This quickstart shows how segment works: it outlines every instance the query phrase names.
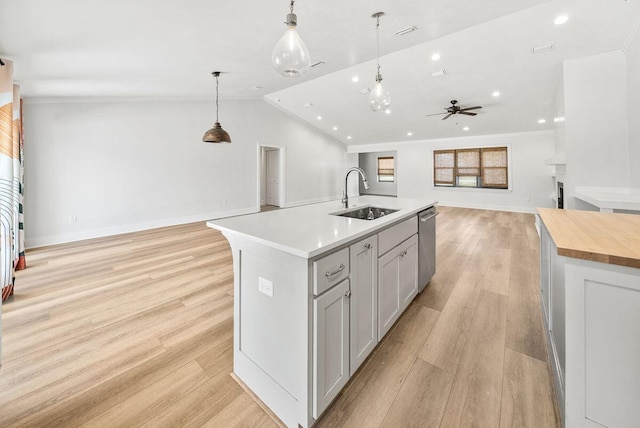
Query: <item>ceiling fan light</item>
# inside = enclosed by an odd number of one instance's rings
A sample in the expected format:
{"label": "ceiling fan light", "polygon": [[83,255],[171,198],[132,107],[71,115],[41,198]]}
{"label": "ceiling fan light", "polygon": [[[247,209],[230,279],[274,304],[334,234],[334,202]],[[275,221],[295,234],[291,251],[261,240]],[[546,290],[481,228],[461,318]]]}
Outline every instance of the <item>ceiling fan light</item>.
{"label": "ceiling fan light", "polygon": [[311,66],[311,62],[309,52],[304,42],[299,35],[297,31],[297,16],[293,12],[294,1],[291,1],[290,10],[292,11],[287,16],[286,21],[287,29],[284,34],[274,47],[272,54],[272,63],[275,69],[281,74],[286,77],[297,77],[305,73]]}

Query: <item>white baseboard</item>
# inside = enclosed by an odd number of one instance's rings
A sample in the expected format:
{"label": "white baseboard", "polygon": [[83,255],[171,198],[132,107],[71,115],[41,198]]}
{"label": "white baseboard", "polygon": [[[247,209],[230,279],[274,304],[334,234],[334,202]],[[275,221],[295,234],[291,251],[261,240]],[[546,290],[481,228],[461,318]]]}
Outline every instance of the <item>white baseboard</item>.
{"label": "white baseboard", "polygon": [[113,226],[82,231],[56,234],[52,235],[36,237],[32,237],[27,236],[25,240],[25,245],[27,249],[70,242],[116,235],[133,232],[169,226],[191,223],[234,216],[255,213],[256,209],[254,207],[242,209],[181,217],[149,221],[141,223]]}
{"label": "white baseboard", "polygon": [[503,205],[482,204],[462,202],[456,202],[440,201],[437,205],[452,207],[479,209],[498,211],[525,213],[535,214],[537,212],[535,207],[523,207]]}

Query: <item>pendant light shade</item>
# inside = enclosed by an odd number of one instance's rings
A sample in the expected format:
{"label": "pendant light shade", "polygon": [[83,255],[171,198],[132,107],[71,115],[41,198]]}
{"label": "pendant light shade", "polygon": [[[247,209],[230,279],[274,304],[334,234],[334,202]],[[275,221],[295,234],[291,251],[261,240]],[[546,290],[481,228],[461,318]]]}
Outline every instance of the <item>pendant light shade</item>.
{"label": "pendant light shade", "polygon": [[287,29],[281,39],[275,44],[272,54],[272,63],[275,69],[281,74],[287,77],[297,77],[303,74],[309,69],[311,62],[309,52],[305,44],[297,32],[297,17],[293,12],[294,0],[292,0],[290,6],[290,12],[286,18]]}
{"label": "pendant light shade", "polygon": [[212,73],[216,80],[216,121],[213,127],[207,131],[205,133],[202,141],[208,143],[232,143],[229,135],[221,126],[218,119],[218,78],[221,73],[217,71]]}
{"label": "pendant light shade", "polygon": [[379,53],[379,18],[384,15],[384,12],[377,12],[371,16],[376,19],[377,45],[377,72],[375,80],[375,85],[373,89],[370,93],[369,101],[370,103],[370,107],[374,112],[387,110],[391,103],[391,97],[390,93],[382,84],[382,76],[380,72]]}

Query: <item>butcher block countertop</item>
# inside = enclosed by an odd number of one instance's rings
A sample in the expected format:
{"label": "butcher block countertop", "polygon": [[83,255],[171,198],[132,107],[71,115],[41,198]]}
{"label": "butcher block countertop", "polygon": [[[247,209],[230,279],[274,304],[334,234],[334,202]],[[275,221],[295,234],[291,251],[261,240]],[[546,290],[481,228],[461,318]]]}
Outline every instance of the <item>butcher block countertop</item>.
{"label": "butcher block countertop", "polygon": [[538,208],[539,215],[558,249],[558,255],[617,265],[640,268],[640,215],[557,209],[543,208]]}

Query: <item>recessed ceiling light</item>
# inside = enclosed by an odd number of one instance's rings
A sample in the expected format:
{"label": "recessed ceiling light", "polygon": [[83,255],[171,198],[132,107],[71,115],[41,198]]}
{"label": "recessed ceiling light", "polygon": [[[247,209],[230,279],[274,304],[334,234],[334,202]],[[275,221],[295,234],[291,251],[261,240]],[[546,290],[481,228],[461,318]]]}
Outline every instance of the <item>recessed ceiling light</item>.
{"label": "recessed ceiling light", "polygon": [[322,116],[317,116],[317,120],[322,120]]}
{"label": "recessed ceiling light", "polygon": [[335,125],[333,128],[334,131],[337,131],[338,129],[337,125],[336,127]]}
{"label": "recessed ceiling light", "polygon": [[386,108],[384,112],[386,113],[384,114],[391,114],[391,110],[390,108]]}
{"label": "recessed ceiling light", "polygon": [[567,22],[569,18],[568,17],[567,15],[560,15],[554,20],[554,24],[557,25],[561,25]]}
{"label": "recessed ceiling light", "polygon": [[263,88],[262,86],[254,85],[249,88],[252,91],[257,91],[262,89]]}
{"label": "recessed ceiling light", "polygon": [[463,131],[468,131],[469,129],[468,125],[467,127],[466,125],[464,128],[463,126]]}
{"label": "recessed ceiling light", "polygon": [[444,70],[439,70],[431,73],[431,76],[434,77],[438,77],[442,76],[446,74],[446,70],[442,69]]}
{"label": "recessed ceiling light", "polygon": [[350,140],[353,138],[351,136],[347,136],[347,139]]}
{"label": "recessed ceiling light", "polygon": [[440,58],[440,54],[438,53],[434,53],[431,57],[432,60],[434,61],[438,61]]}
{"label": "recessed ceiling light", "polygon": [[539,124],[543,124],[546,123],[546,120],[542,118],[543,119],[539,119],[538,122]]}
{"label": "recessed ceiling light", "polygon": [[565,120],[565,117],[555,117],[554,120],[555,123],[562,122],[566,121]]}
{"label": "recessed ceiling light", "polygon": [[358,75],[354,75],[354,77],[353,75],[351,81],[355,83],[359,82],[359,77]]}
{"label": "recessed ceiling light", "polygon": [[407,132],[407,136],[411,136],[414,134],[411,132]]}
{"label": "recessed ceiling light", "polygon": [[493,97],[498,97],[500,96],[500,92],[498,91],[494,91],[492,94]]}
{"label": "recessed ceiling light", "polygon": [[314,105],[310,102],[307,102],[303,105],[306,107],[311,107]]}

